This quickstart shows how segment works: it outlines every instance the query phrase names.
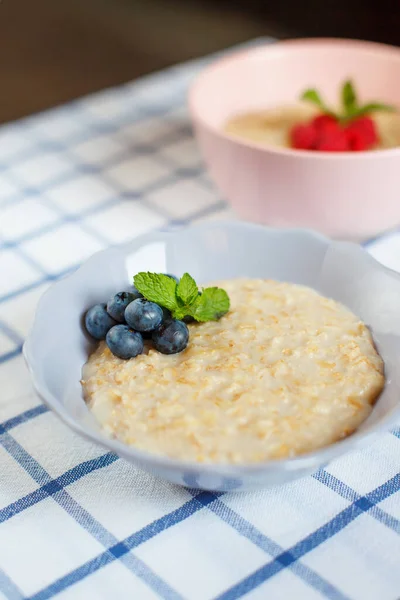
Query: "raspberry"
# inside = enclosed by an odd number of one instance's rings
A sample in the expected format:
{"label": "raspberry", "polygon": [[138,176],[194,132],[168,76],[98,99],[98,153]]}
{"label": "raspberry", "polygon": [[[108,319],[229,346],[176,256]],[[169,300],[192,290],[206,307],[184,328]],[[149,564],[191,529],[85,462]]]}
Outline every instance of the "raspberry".
{"label": "raspberry", "polygon": [[349,146],[351,151],[363,151],[368,149],[369,147],[365,140],[362,131],[357,131],[355,128],[351,130],[345,130],[345,132]]}
{"label": "raspberry", "polygon": [[291,140],[291,144],[293,148],[299,149],[310,150],[315,148],[315,144],[317,140],[317,132],[312,124],[300,124],[294,126],[290,132]]}
{"label": "raspberry", "polygon": [[340,128],[337,120],[333,116],[327,115],[322,114],[312,119],[312,123],[315,129],[321,132],[336,131]]}
{"label": "raspberry", "polygon": [[317,145],[316,149],[320,151],[337,152],[346,151],[351,150],[347,138],[346,133],[340,129],[335,132],[329,132],[321,135]]}
{"label": "raspberry", "polygon": [[326,151],[330,152],[353,151],[360,151],[367,150],[372,146],[378,142],[378,135],[374,121],[368,116],[361,117],[352,121],[343,128],[335,117],[323,114],[314,118],[309,122],[305,124],[300,124],[293,127],[290,133],[292,147],[299,149]]}
{"label": "raspberry", "polygon": [[354,120],[346,127],[346,131],[350,134],[357,132],[361,135],[365,143],[365,145],[363,149],[367,149],[377,143],[379,139],[375,123],[371,117],[365,116]]}

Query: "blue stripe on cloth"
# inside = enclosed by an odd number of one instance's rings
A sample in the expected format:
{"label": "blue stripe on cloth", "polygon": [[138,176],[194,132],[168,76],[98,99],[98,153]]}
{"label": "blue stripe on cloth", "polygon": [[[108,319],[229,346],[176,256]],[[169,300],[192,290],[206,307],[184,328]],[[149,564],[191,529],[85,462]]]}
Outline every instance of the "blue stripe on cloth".
{"label": "blue stripe on cloth", "polygon": [[[124,128],[135,123],[139,123],[143,118],[151,118],[167,116],[172,110],[176,110],[184,105],[178,104],[173,105],[172,103],[165,105],[153,106],[151,110],[146,105],[132,107],[132,114],[125,115],[124,119],[118,122],[106,122],[97,120],[85,121],[83,123],[85,130],[76,135],[63,140],[62,146],[60,140],[44,139],[42,131],[40,140],[36,135],[31,135],[32,142],[32,146],[15,154],[10,162],[0,162],[0,172],[4,173],[16,165],[37,157],[37,146],[50,152],[58,151],[87,141],[91,141],[93,138],[107,134],[112,135],[118,133]],[[191,129],[189,123],[178,126],[174,125],[174,130],[159,137],[154,145],[154,152],[160,148],[159,144],[166,144],[173,143],[174,139],[170,139],[172,136],[181,137],[190,135]],[[28,120],[24,119],[18,124],[21,128],[21,133],[26,137],[29,132],[29,128],[22,127],[28,124]],[[78,111],[76,113],[77,119],[81,116]],[[127,157],[125,148],[123,158]],[[183,98],[177,98],[180,102]],[[69,104],[69,110],[73,107]],[[128,149],[133,149],[130,145]],[[4,203],[0,203],[1,208]]]}
{"label": "blue stripe on cloth", "polygon": [[[167,514],[141,529],[117,544],[104,553],[100,554],[63,577],[57,580],[31,597],[24,600],[46,600],[75,584],[90,575],[117,559],[121,559],[125,554],[164,531],[185,520],[202,509],[215,500],[214,495],[207,492],[201,492],[195,497],[188,501],[179,508]],[[200,502],[197,500],[201,498]]]}
{"label": "blue stripe on cloth", "polygon": [[[134,123],[136,119],[131,120],[133,121],[124,124],[116,123],[107,123],[93,122],[91,127],[86,127],[86,131],[82,131],[67,139],[59,140],[55,140],[43,137],[42,131],[39,138],[37,133],[28,128],[21,128],[21,133],[26,139],[29,134],[32,141],[31,146],[16,153],[6,162],[0,162],[0,173],[10,180],[14,173],[10,173],[10,169],[25,163],[27,161],[37,158],[38,154],[38,148],[46,153],[58,152],[76,145],[90,141],[99,136],[119,134],[122,127]],[[4,205],[0,202],[0,208]]]}
{"label": "blue stripe on cloth", "polygon": [[[91,460],[76,466],[57,478],[45,484],[40,488],[0,510],[0,524],[49,496],[52,495],[91,472],[109,465],[118,458],[109,452],[97,459]],[[218,498],[221,494],[214,494],[215,501],[208,506],[214,513],[237,531],[266,552],[274,556],[282,552],[282,548],[221,502]],[[335,600],[343,600],[347,598],[337,590],[331,584],[308,568],[296,562],[292,568],[293,572],[321,592],[325,593],[326,597]],[[123,543],[120,547],[114,548],[113,553],[118,558],[121,551],[127,548]],[[204,499],[201,495],[196,501],[201,502],[205,507]],[[197,495],[197,490],[190,490],[193,495]]]}
{"label": "blue stripe on cloth", "polygon": [[[347,500],[354,502],[361,501],[361,495],[356,492],[351,488],[325,470],[321,470],[312,476]],[[398,534],[400,534],[400,521],[377,506],[372,503],[371,506],[365,511],[370,515],[383,524]]]}
{"label": "blue stripe on cloth", "polygon": [[332,537],[343,529],[360,515],[367,511],[373,506],[399,491],[400,487],[400,473],[374,490],[354,501],[350,506],[338,513],[335,517],[289,549],[285,551],[241,581],[217,597],[215,600],[236,600],[253,590],[284,569],[288,567]]}
{"label": "blue stripe on cloth", "polygon": [[33,270],[45,275],[47,274],[47,271],[43,268],[41,264],[24,251],[21,246],[16,246],[14,249],[14,253],[20,256],[21,259],[25,261]]}
{"label": "blue stripe on cloth", "polygon": [[[44,485],[31,493],[0,510],[0,524],[44,499],[52,495],[91,472],[112,464],[118,457],[110,452],[100,457],[78,465],[57,478]],[[282,548],[221,502],[218,498],[221,494],[214,494],[215,502],[208,505],[201,495],[196,499],[197,490],[190,490],[196,500],[204,507],[208,506],[210,510],[250,541],[268,553],[274,556],[282,552]],[[295,563],[292,568],[293,572],[307,583],[325,594],[327,598],[334,600],[347,600],[345,596],[338,591],[332,585],[309,568],[304,566],[299,563]],[[126,544],[122,543],[113,547],[112,552],[117,559],[126,548]]]}
{"label": "blue stripe on cloth", "polygon": [[36,406],[23,412],[18,415],[7,420],[0,424],[0,435],[5,432],[10,430],[15,427],[45,413],[49,410],[45,405],[40,404]]}
{"label": "blue stripe on cloth", "polygon": [[0,510],[0,524],[44,499],[50,496],[54,496],[55,493],[84,477],[88,474],[113,464],[119,457],[111,453],[107,453],[99,457],[83,462],[67,471],[55,479],[51,479],[40,487],[32,492],[5,507]]}
{"label": "blue stripe on cloth", "polygon": [[[110,532],[75,500],[70,495],[60,484],[53,480],[41,465],[8,433],[4,432],[0,437],[0,443],[8,452],[29,474],[43,489],[47,484],[47,495],[52,497],[61,507],[95,539],[101,543],[107,549],[104,554],[108,555],[114,561],[116,557],[112,553],[112,548],[121,544]],[[122,564],[137,576],[142,578],[144,582],[162,598],[169,600],[180,600],[180,596],[165,582],[140,560],[126,549],[120,556]],[[40,497],[38,501],[44,498]]]}
{"label": "blue stripe on cloth", "polygon": [[[62,216],[50,224],[11,240],[0,240],[0,251],[16,248],[21,244],[28,242],[38,237],[54,231],[68,223],[79,223],[86,218],[100,213],[117,205],[127,199],[130,201],[138,200],[143,202],[144,198],[140,197],[142,192],[121,191],[118,192],[118,196],[104,201],[78,214],[66,214],[58,209],[57,212]],[[215,204],[200,210],[187,218],[171,219],[171,224],[178,223],[184,225],[209,214],[216,211],[229,207],[223,200],[217,200]],[[158,186],[162,187],[166,184],[164,179],[151,186],[150,190],[145,189],[143,193],[153,192],[157,190]],[[56,205],[48,201],[44,202],[42,196],[37,199],[51,208],[55,209]],[[176,173],[168,176],[170,178],[169,184],[182,178],[176,178]],[[162,216],[170,218],[169,214],[164,212]],[[39,188],[34,192],[41,196]],[[385,237],[384,233],[376,239]],[[200,178],[195,181],[202,181]],[[150,208],[154,211],[154,206]],[[156,210],[159,211],[159,206]]]}
{"label": "blue stripe on cloth", "polygon": [[0,250],[12,249],[23,243],[28,242],[38,237],[41,237],[56,230],[66,224],[69,223],[79,222],[86,217],[94,215],[121,203],[122,199],[118,197],[100,203],[94,207],[86,210],[77,215],[72,214],[70,215],[64,215],[54,221],[50,224],[43,226],[16,239],[0,241]]}
{"label": "blue stripe on cloth", "polygon": [[[54,281],[72,272],[78,268],[80,263],[77,263],[57,273],[52,274],[48,274],[34,282],[21,287],[13,291],[0,296],[0,303],[6,302],[34,289],[43,285]],[[212,215],[215,212],[226,206],[224,202],[220,201],[206,208],[198,210],[186,219],[181,220],[182,224],[184,224],[197,219]],[[168,226],[175,221],[172,220],[165,225]],[[160,228],[157,227],[149,231],[156,231]]]}
{"label": "blue stripe on cloth", "polygon": [[76,264],[61,271],[56,274],[49,274],[45,276],[30,284],[28,284],[8,293],[7,293],[0,297],[0,303],[2,303],[15,298],[36,288],[46,283],[52,282],[66,275],[75,270],[79,267],[79,264]]}
{"label": "blue stripe on cloth", "polygon": [[[261,532],[254,526],[221,501],[216,494],[215,502],[209,504],[208,509],[233,528],[241,535],[247,539],[267,553],[274,557],[282,554],[283,548]],[[310,568],[298,562],[294,561],[289,566],[293,573],[322,594],[331,600],[349,600],[348,597],[341,592],[333,585]],[[201,503],[201,498],[197,500]]]}
{"label": "blue stripe on cloth", "polygon": [[[62,489],[93,471],[109,465],[117,459],[115,455],[108,453],[96,459],[91,460],[76,466],[57,478],[45,484],[40,488],[0,510],[0,524],[19,513]],[[244,519],[218,500],[219,494],[214,494],[215,502],[208,506],[216,515],[226,522],[242,535],[271,555],[276,555],[282,552],[282,548],[259,531]],[[315,588],[325,593],[326,597],[335,600],[346,600],[344,596],[325,580],[310,569],[296,562],[292,568],[293,572]],[[19,420],[15,418],[3,423],[3,429],[12,427],[36,415],[38,407],[29,411],[31,414],[24,413]],[[122,544],[113,550],[113,554],[118,558],[120,554],[126,546]],[[199,501],[205,506],[203,497],[201,495]],[[190,490],[193,495],[197,495],[197,490]]]}
{"label": "blue stripe on cloth", "polygon": [[[162,147],[177,141],[181,141],[183,137],[183,132],[190,133],[190,127],[186,124],[178,128],[174,127],[173,131],[161,136],[151,145],[132,144],[129,136],[120,135],[122,142],[125,138],[125,146],[120,153],[102,164],[97,166],[86,163],[78,158],[64,142],[58,141],[51,141],[52,150],[57,149],[61,151],[64,157],[68,158],[74,170],[61,175],[41,187],[39,199],[44,200],[48,203],[49,199],[43,196],[43,191],[64,182],[66,177],[68,182],[77,173],[96,173],[109,186],[119,193],[124,193],[127,189],[105,172],[125,159],[127,154],[139,156],[152,154],[156,161],[171,170],[170,174],[164,178],[139,190],[137,194],[141,201],[146,204],[145,195],[161,186],[168,185],[170,176],[172,181],[200,175],[204,172],[204,167],[200,164],[194,168],[181,167],[177,162],[161,153]],[[35,136],[35,146],[47,150],[47,141],[41,132],[41,137]],[[159,205],[156,210],[167,219],[171,216]],[[208,183],[198,177],[197,182],[208,187]],[[17,184],[21,183],[10,173],[9,178]],[[60,211],[59,207],[52,202],[51,207],[56,210]],[[40,191],[31,189],[35,195]],[[115,131],[120,129],[116,126]]]}
{"label": "blue stripe on cloth", "polygon": [[[61,487],[63,488],[78,480],[93,471],[108,465],[115,459],[115,455],[108,453],[97,459],[91,460],[76,466],[59,477],[17,501],[11,504],[0,511],[0,522],[4,521],[54,493]],[[210,509],[239,533],[270,554],[275,555],[281,553],[282,548],[262,533],[218,499],[221,494],[214,494],[215,502],[209,505]],[[295,561],[290,567],[295,574],[330,598],[343,598],[345,597],[328,582],[308,568]],[[325,471],[320,471],[314,477],[351,502],[358,501],[362,497],[345,484]],[[0,424],[0,432],[13,428],[24,422],[48,411],[46,407],[40,405]],[[395,531],[399,531],[399,521],[378,507],[370,504],[366,510],[370,514]],[[194,496],[198,490],[189,490]]]}
{"label": "blue stripe on cloth", "polygon": [[[43,485],[43,487],[6,508],[0,512],[0,522],[8,518],[50,495],[55,494],[59,489],[79,479],[89,472],[98,468],[103,468],[104,464],[98,463],[94,460],[77,466],[55,480]],[[279,547],[275,545],[277,551],[273,552],[273,547],[267,544],[275,544],[243,519],[222,505],[224,510],[216,509],[212,511],[225,520],[240,533],[270,553],[276,555],[279,551]],[[323,592],[329,598],[341,598],[340,592],[334,589],[330,589],[330,584],[306,567],[296,564],[295,573],[317,589]],[[341,496],[351,500],[362,500],[358,505],[364,511],[374,510],[375,506],[370,500],[366,502],[350,488],[337,479],[335,484],[330,486],[336,491],[341,490]],[[46,411],[45,407],[38,406],[2,424],[2,428],[9,429]],[[396,530],[398,530],[398,522],[382,511],[377,515],[381,522],[393,528],[393,523],[396,522]],[[118,545],[112,552],[120,553],[122,547]],[[109,460],[108,454],[98,460]],[[326,474],[325,481],[331,478],[330,474]],[[229,511],[231,518],[226,518]],[[218,496],[214,494],[216,501]],[[320,479],[322,483],[322,475]]]}
{"label": "blue stripe on cloth", "polygon": [[[45,196],[45,194],[41,194],[37,199],[42,205],[58,214],[61,218],[50,226],[48,232],[55,231],[58,227],[71,222],[70,215],[65,213],[57,204]],[[82,230],[89,234],[103,245],[107,245],[111,241],[101,234],[84,221],[85,212],[82,212],[73,219],[74,222],[78,222]],[[20,253],[23,259],[34,268],[35,268],[45,274],[47,274],[45,270],[37,262],[32,260],[21,248],[17,240],[13,246],[14,250],[18,253]],[[31,240],[37,237],[36,232],[32,232],[29,239]],[[107,202],[107,206],[114,203],[115,199],[112,199]]]}
{"label": "blue stripe on cloth", "polygon": [[11,340],[17,345],[21,345],[23,342],[23,340],[19,334],[6,323],[4,321],[0,320],[0,330]]}
{"label": "blue stripe on cloth", "polygon": [[[27,187],[13,174],[8,175],[9,179],[15,183],[20,189],[16,196],[6,199],[5,204],[21,202],[28,196],[35,196],[39,202],[45,199],[45,192],[56,186],[73,180],[77,174],[91,174],[95,173],[118,195],[129,193],[129,197],[144,200],[144,196],[156,190],[186,178],[191,178],[204,173],[204,168],[200,165],[196,168],[181,167],[169,158],[159,154],[159,147],[153,146],[153,153],[156,157],[158,162],[169,168],[171,172],[167,175],[134,192],[129,190],[107,174],[105,171],[125,159],[127,150],[125,148],[119,157],[114,157],[104,164],[98,167],[78,161],[68,148],[59,143],[59,149],[62,150],[64,156],[68,156],[71,163],[71,170],[57,176],[38,187]],[[63,214],[67,219],[69,215],[65,215],[56,204],[51,203],[51,208]],[[204,186],[209,187],[208,183],[199,177],[196,182]],[[169,219],[168,213],[158,206],[157,211]],[[128,148],[128,152],[137,154],[134,147]],[[4,205],[4,201],[0,205],[1,209]],[[39,147],[42,142],[38,141]],[[47,197],[46,202],[50,202]],[[33,232],[32,237],[36,237]],[[2,247],[7,247],[4,243]]]}
{"label": "blue stripe on cloth", "polygon": [[[44,226],[33,231],[23,235],[17,239],[0,241],[0,251],[12,249],[18,247],[19,245],[52,232],[58,229],[68,223],[75,223],[82,224],[82,221],[88,217],[96,215],[121,203],[127,201],[131,202],[136,201],[143,203],[143,199],[132,192],[119,193],[118,197],[115,197],[100,203],[95,206],[85,210],[78,214],[65,214],[59,211],[57,213],[62,215],[52,223]],[[168,219],[171,224],[178,222],[182,225],[187,224],[194,219],[198,219],[217,211],[227,207],[226,203],[220,200],[216,200],[215,204],[199,210],[195,213],[186,218],[176,219],[171,219],[170,215],[164,211],[161,215]],[[40,202],[53,209],[55,205],[45,202],[41,197]],[[90,227],[90,234],[93,235],[93,229]],[[155,208],[150,206],[151,210]],[[103,242],[106,239],[102,237]],[[97,230],[95,235],[98,235]],[[160,213],[159,209],[156,210]]]}
{"label": "blue stripe on cloth", "polygon": [[6,353],[2,355],[0,355],[0,365],[15,358],[16,357],[21,354],[22,350],[22,346],[23,345],[19,346],[13,350]]}
{"label": "blue stripe on cloth", "polygon": [[[72,153],[70,149],[62,143],[56,143],[51,144],[64,156],[69,159],[70,165],[66,171],[50,179],[38,187],[34,186],[29,186],[12,172],[7,173],[8,179],[16,185],[19,191],[14,195],[9,197],[0,204],[0,209],[11,203],[23,202],[28,196],[41,197],[46,191],[75,179],[77,174],[82,175],[95,174],[103,179],[107,184],[115,189],[124,191],[126,187],[121,185],[113,178],[107,175],[105,171],[119,164],[126,159],[127,154],[134,155],[138,157],[143,155],[135,145],[130,145],[123,149],[120,154],[115,156],[98,166],[82,162]],[[201,175],[205,170],[200,164],[196,169],[181,167],[173,160],[161,154],[159,145],[146,146],[145,156],[151,154],[158,162],[171,170],[169,174],[135,192],[137,196],[148,193],[160,185],[164,186],[169,183],[169,178],[174,175],[177,180],[185,176]],[[37,154],[37,147],[46,149],[46,143],[38,139],[35,150]],[[165,145],[172,142],[166,140]]]}
{"label": "blue stripe on cloth", "polygon": [[395,233],[399,233],[400,229],[398,225],[395,227],[390,229],[383,232],[379,233],[375,236],[365,241],[361,244],[363,247],[367,249],[375,243],[379,241],[381,239],[387,236]]}
{"label": "blue stripe on cloth", "polygon": [[0,569],[0,592],[9,600],[23,600],[23,594],[14,582],[7,576],[5,572]]}
{"label": "blue stripe on cloth", "polygon": [[[362,497],[350,487],[335,477],[325,470],[321,470],[312,476],[347,500],[353,502]],[[41,415],[50,411],[44,404],[39,404],[0,424],[0,434]],[[372,506],[369,513],[386,525],[398,533],[400,526],[400,521],[376,506]],[[400,439],[400,429],[394,429],[391,433]],[[80,467],[78,465],[66,473],[73,473]],[[64,486],[70,483],[66,481],[61,483]],[[190,492],[197,491],[197,490],[195,488]],[[86,466],[86,463],[81,464]]]}

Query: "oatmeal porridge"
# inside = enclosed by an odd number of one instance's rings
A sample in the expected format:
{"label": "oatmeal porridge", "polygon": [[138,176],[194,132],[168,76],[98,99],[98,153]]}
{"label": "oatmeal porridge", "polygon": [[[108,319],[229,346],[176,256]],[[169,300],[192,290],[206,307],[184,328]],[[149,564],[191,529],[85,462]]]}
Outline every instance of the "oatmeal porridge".
{"label": "oatmeal porridge", "polygon": [[231,298],[231,311],[218,321],[189,324],[190,338],[186,351],[166,356],[149,347],[139,356],[125,361],[114,356],[102,341],[83,368],[82,383],[85,397],[92,412],[107,434],[139,449],[180,459],[201,462],[249,463],[299,455],[323,447],[351,434],[368,416],[384,384],[383,363],[375,348],[368,328],[346,308],[306,287],[267,280],[238,279],[219,282]]}

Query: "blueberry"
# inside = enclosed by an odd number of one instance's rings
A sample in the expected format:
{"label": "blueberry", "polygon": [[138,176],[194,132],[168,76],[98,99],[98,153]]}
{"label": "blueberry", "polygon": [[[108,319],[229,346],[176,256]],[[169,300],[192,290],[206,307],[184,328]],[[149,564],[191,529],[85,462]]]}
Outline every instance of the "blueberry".
{"label": "blueberry", "polygon": [[85,325],[88,332],[93,338],[100,340],[105,338],[107,333],[117,322],[107,313],[105,304],[97,304],[88,310],[85,316]]}
{"label": "blueberry", "polygon": [[134,357],[143,352],[143,340],[141,334],[131,330],[127,325],[119,324],[111,328],[106,335],[106,343],[111,352],[116,356],[122,359],[128,359]]}
{"label": "blueberry", "polygon": [[170,278],[174,280],[175,280],[176,283],[179,283],[179,278],[174,275],[167,273],[165,275]]}
{"label": "blueberry", "polygon": [[138,331],[148,332],[156,329],[161,324],[163,317],[163,312],[160,306],[144,299],[137,299],[128,305],[125,311],[125,319],[129,326]]}
{"label": "blueberry", "polygon": [[152,338],[155,348],[160,352],[164,354],[174,354],[180,352],[186,348],[189,338],[189,330],[184,322],[177,320],[172,320],[161,325],[157,330],[153,332]]}
{"label": "blueberry", "polygon": [[[161,307],[163,314],[162,323],[164,323],[171,320],[172,318],[171,312],[167,309],[163,307]],[[151,340],[152,338],[153,331],[148,331],[146,332],[142,331],[140,332],[144,340]]]}
{"label": "blueberry", "polygon": [[108,301],[107,306],[107,311],[112,318],[121,323],[125,322],[124,314],[127,306],[130,302],[134,301],[138,297],[134,294],[129,292],[119,292]]}

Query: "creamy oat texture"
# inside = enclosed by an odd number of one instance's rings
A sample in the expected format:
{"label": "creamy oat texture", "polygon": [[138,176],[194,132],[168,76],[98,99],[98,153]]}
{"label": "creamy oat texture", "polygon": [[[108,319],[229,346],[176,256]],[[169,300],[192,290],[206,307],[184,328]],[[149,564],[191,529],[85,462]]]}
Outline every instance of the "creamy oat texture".
{"label": "creamy oat texture", "polygon": [[[276,146],[286,148],[290,148],[290,132],[293,126],[300,123],[305,123],[318,114],[317,110],[307,104],[299,104],[291,106],[285,106],[267,110],[240,114],[230,118],[224,126],[224,130],[229,134],[257,143]],[[393,113],[377,112],[371,115],[375,121],[379,136],[380,142],[375,149],[384,149],[400,146],[400,113]]]}
{"label": "creamy oat texture", "polygon": [[306,287],[266,280],[239,279],[219,282],[231,297],[231,311],[219,321],[190,325],[190,341],[187,349],[180,354],[167,356],[150,349],[147,353],[126,362],[114,357],[102,341],[84,367],[82,384],[89,406],[107,434],[143,450],[189,461],[243,463],[294,456],[325,446],[352,433],[370,413],[374,402],[384,385],[383,365],[366,326],[346,308]]}

